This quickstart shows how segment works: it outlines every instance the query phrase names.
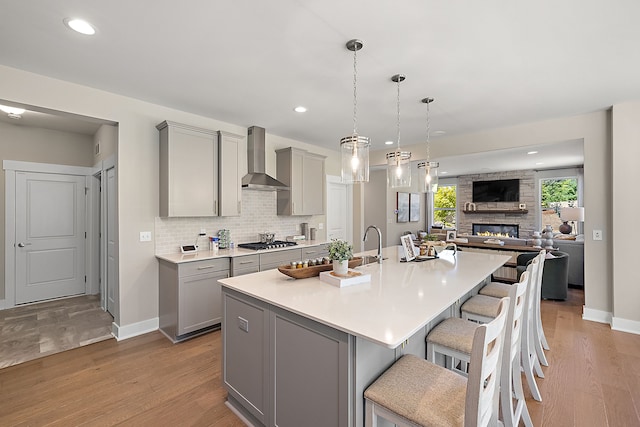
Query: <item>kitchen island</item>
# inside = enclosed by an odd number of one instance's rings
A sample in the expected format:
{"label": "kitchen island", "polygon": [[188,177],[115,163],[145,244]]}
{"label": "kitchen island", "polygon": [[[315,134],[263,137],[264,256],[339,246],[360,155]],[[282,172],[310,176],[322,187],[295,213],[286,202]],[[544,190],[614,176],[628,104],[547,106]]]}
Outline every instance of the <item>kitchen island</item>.
{"label": "kitchen island", "polygon": [[442,319],[457,314],[460,303],[475,293],[491,274],[508,260],[508,256],[444,251],[438,259],[421,262],[400,263],[401,250],[400,246],[383,249],[384,262],[358,267],[360,271],[371,274],[370,282],[339,288],[320,281],[318,277],[294,280],[275,270],[220,280],[223,296],[223,380],[228,393],[228,404],[254,425],[304,426],[363,426],[363,390],[399,357],[408,353],[424,357],[426,353],[425,337],[428,331]]}

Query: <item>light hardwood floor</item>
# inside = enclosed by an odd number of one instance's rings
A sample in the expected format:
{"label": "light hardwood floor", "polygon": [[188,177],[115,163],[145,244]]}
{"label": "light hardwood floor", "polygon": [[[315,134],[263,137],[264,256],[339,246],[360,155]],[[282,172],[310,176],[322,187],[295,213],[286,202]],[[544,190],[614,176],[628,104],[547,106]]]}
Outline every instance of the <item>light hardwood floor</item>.
{"label": "light hardwood floor", "polygon": [[[175,345],[157,332],[119,342],[109,340],[21,364],[0,370],[0,426],[128,425],[141,426],[242,426],[241,422],[224,404],[226,394],[221,384],[221,335],[218,331]],[[640,336],[610,330],[609,326],[581,320],[583,292],[571,289],[568,302],[542,302],[543,322],[551,348],[547,355],[551,366],[543,369],[547,378],[538,380],[543,397],[543,404],[527,399],[535,426],[599,426],[619,427],[640,425]]]}

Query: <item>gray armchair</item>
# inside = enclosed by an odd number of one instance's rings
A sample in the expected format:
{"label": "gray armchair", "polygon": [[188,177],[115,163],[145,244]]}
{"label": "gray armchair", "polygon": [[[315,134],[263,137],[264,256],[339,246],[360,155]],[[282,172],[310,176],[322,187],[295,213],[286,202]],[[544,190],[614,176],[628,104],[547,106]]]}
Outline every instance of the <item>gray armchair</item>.
{"label": "gray armchair", "polygon": [[[559,251],[552,251],[551,254],[555,257],[545,259],[543,273],[542,281],[541,298],[546,299],[567,300],[569,255]],[[538,254],[538,252],[520,254],[517,258],[517,264],[518,278],[525,271],[528,263]]]}

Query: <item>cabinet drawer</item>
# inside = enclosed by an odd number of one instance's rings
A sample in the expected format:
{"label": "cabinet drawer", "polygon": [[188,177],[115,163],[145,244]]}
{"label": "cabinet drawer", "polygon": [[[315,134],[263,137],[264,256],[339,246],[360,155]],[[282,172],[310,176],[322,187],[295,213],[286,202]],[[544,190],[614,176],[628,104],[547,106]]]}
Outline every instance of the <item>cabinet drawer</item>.
{"label": "cabinet drawer", "polygon": [[179,264],[179,277],[183,277],[220,271],[229,271],[229,258],[216,258],[218,259],[213,259],[183,263]]}
{"label": "cabinet drawer", "polygon": [[251,255],[236,257],[231,258],[231,275],[234,276],[251,273],[259,271],[260,261],[259,254]]}
{"label": "cabinet drawer", "polygon": [[309,247],[302,249],[302,259],[313,259],[328,256],[328,252],[327,245],[319,245],[317,246]]}
{"label": "cabinet drawer", "polygon": [[275,268],[281,265],[289,264],[292,261],[300,261],[302,252],[301,249],[291,249],[280,251],[260,254],[260,271]]}

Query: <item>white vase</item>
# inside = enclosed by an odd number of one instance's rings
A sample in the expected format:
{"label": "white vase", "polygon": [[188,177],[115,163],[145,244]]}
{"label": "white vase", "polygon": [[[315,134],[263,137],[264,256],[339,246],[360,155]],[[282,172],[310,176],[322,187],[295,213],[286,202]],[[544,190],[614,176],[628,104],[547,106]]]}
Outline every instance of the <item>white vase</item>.
{"label": "white vase", "polygon": [[334,260],[333,263],[333,273],[339,276],[347,276],[348,272],[348,260]]}

